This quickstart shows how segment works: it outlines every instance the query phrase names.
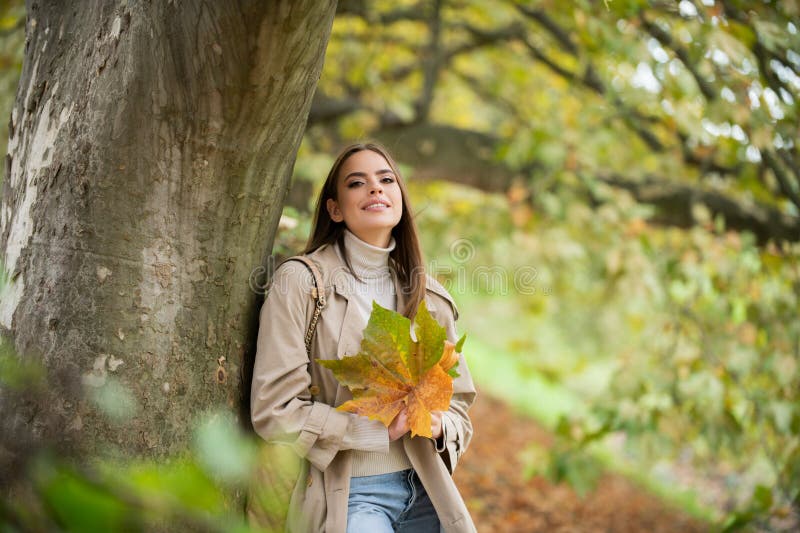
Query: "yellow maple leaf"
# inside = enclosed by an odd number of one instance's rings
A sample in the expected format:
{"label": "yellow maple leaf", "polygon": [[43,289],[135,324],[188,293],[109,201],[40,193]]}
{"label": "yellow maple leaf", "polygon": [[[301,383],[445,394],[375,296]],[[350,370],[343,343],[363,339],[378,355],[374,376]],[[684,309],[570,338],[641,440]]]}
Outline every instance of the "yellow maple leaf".
{"label": "yellow maple leaf", "polygon": [[357,354],[338,360],[317,360],[320,365],[331,370],[339,382],[351,390],[353,399],[339,406],[339,410],[355,413],[381,422],[388,427],[402,409],[406,408],[412,437],[417,435],[431,437],[431,412],[448,410],[453,391],[453,377],[459,375],[454,371],[465,336],[456,344],[447,341],[445,329],[432,318],[423,300],[415,318],[415,341],[411,336],[410,320],[402,315],[373,303],[373,310],[363,334],[360,350]]}

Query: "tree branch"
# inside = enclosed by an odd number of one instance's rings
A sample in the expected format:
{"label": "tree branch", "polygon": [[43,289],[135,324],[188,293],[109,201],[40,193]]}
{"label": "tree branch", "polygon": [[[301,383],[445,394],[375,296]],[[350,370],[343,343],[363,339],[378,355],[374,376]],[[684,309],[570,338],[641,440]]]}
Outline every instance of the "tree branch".
{"label": "tree branch", "polygon": [[[606,96],[606,90],[591,67],[587,67],[583,77],[562,67],[547,56],[527,39],[523,37],[522,41],[533,58],[546,66],[556,74],[570,82],[578,82],[601,96]],[[657,137],[638,122],[656,122],[657,119],[642,116],[637,110],[627,107],[617,96],[612,96],[610,100],[627,126],[652,150],[658,152],[662,152],[666,149]]]}
{"label": "tree branch", "polygon": [[642,10],[638,15],[644,29],[664,46],[672,50],[684,65],[694,78],[701,92],[709,103],[717,97],[716,92],[712,86],[703,78],[689,56],[688,50],[680,45],[666,32],[655,23],[648,20]]}
{"label": "tree branch", "polygon": [[790,150],[784,148],[776,150],[776,151],[783,160],[785,164],[795,176],[800,176],[800,164],[797,159],[795,155]]}
{"label": "tree branch", "polygon": [[[419,4],[413,9],[395,10],[388,18],[394,20],[407,14],[408,20],[427,20],[430,28],[430,39],[423,62],[400,66],[383,77],[391,81],[401,80],[413,73],[422,70],[424,79],[422,93],[415,104],[417,121],[424,121],[429,113],[432,97],[441,69],[456,57],[498,43],[519,40],[526,48],[532,59],[541,63],[558,76],[570,82],[579,84],[605,99],[617,110],[617,115],[634,134],[638,136],[649,149],[661,154],[670,149],[653,131],[653,124],[664,125],[661,118],[645,114],[627,104],[605,86],[592,61],[581,58],[581,49],[569,31],[558,23],[544,10],[523,5],[519,1],[511,0],[514,7],[527,18],[533,21],[547,32],[563,51],[579,60],[579,64],[584,65],[583,72],[574,72],[563,66],[531,41],[524,26],[519,21],[497,29],[485,30],[464,23],[458,26],[468,33],[471,39],[444,50],[440,49],[441,21],[438,10],[421,9]],[[716,94],[713,85],[703,78],[691,59],[688,51],[642,13],[639,17],[645,31],[674,53],[683,63],[695,79],[700,91],[708,101],[715,100]],[[743,165],[726,166],[716,162],[714,153],[700,154],[689,147],[689,136],[677,130],[674,135],[685,163],[697,168],[704,174],[711,172],[721,175],[738,175]],[[369,109],[355,101],[341,102],[325,101],[323,97],[315,101],[309,121],[313,123],[333,119],[358,109]],[[360,16],[368,16],[366,1],[344,0],[339,9],[348,12],[358,12]],[[792,190],[789,184],[791,178],[784,172],[777,177],[783,192]],[[384,116],[380,119],[383,125],[404,126],[397,117]],[[456,73],[475,90],[481,82],[462,73]],[[476,94],[485,98],[486,92],[478,90]],[[779,161],[775,160],[773,165],[782,171]],[[787,163],[790,173],[795,168]],[[737,12],[738,19],[746,16]],[[381,113],[371,108],[373,113]]]}
{"label": "tree branch", "polygon": [[515,102],[503,97],[502,95],[495,94],[486,89],[481,80],[473,76],[454,68],[449,72],[460,79],[479,97],[501,108],[514,119],[519,119],[519,112]]}
{"label": "tree branch", "polygon": [[407,20],[426,21],[425,8],[426,2],[419,2],[412,6],[403,8],[399,8],[385,13],[377,13],[371,10],[369,4],[366,0],[339,0],[337,8],[337,15],[350,15],[359,17],[367,21],[387,25],[402,20]]}
{"label": "tree branch", "polygon": [[761,153],[763,162],[772,172],[778,182],[781,192],[800,210],[800,194],[798,193],[797,182],[792,180],[786,173],[774,153],[771,149],[764,149]]}
{"label": "tree branch", "polygon": [[[523,171],[514,170],[492,157],[501,141],[493,136],[451,127],[428,125],[415,125],[378,132],[379,140],[392,147],[398,159],[413,166],[415,179],[442,179],[475,187],[488,192],[505,192],[511,184]],[[718,191],[710,190],[693,185],[670,182],[666,177],[651,177],[645,182],[616,174],[608,174],[595,177],[611,186],[629,191],[639,202],[653,204],[659,211],[653,222],[682,227],[691,227],[696,223],[692,214],[692,204],[706,205],[712,214],[724,216],[727,228],[738,231],[752,231],[762,245],[770,239],[800,241],[800,218],[790,216],[769,205],[744,203]],[[533,160],[526,168],[528,176],[537,164]]]}
{"label": "tree branch", "polygon": [[366,108],[362,102],[355,98],[345,98],[339,99],[331,98],[320,90],[316,90],[308,118],[308,123],[312,124],[328,122],[338,119],[355,111]]}
{"label": "tree branch", "polygon": [[722,165],[714,161],[713,157],[715,152],[710,152],[708,156],[701,157],[689,147],[689,136],[679,131],[676,134],[680,140],[680,146],[683,159],[685,162],[697,168],[704,174],[709,172],[713,172],[722,176],[729,176],[736,175],[741,171],[743,164],[740,162],[731,167]]}
{"label": "tree branch", "polygon": [[[457,45],[441,53],[440,67],[451,63],[454,58],[460,55],[471,52],[489,45],[496,44],[500,42],[518,39],[521,35],[521,29],[520,25],[512,22],[509,26],[489,31],[483,31],[464,25],[460,26],[476,37],[474,40]],[[397,81],[405,78],[420,67],[416,63],[399,67],[388,74],[385,78],[392,81]]]}
{"label": "tree branch", "polygon": [[[488,134],[446,126],[427,124],[413,124],[381,129],[372,133],[377,140],[390,147],[397,160],[412,166],[414,180],[444,180],[471,186],[487,192],[505,193],[514,180],[537,174],[538,161],[532,160],[521,169],[513,169],[494,157],[501,143],[500,139]],[[698,203],[707,206],[713,215],[723,215],[728,228],[738,231],[752,231],[762,245],[770,239],[800,241],[800,218],[787,215],[769,205],[743,203],[723,193],[693,185],[670,182],[667,177],[650,177],[646,182],[617,174],[605,174],[594,177],[612,187],[628,190],[637,201],[654,205],[659,211],[653,222],[681,227],[692,227],[695,223],[691,206]]]}
{"label": "tree branch", "polygon": [[572,40],[570,34],[546,14],[544,10],[527,6],[517,3],[514,4],[518,11],[527,17],[533,19],[548,31],[562,47],[566,51],[571,55],[577,57],[579,52],[578,48]]}
{"label": "tree branch", "polygon": [[415,118],[417,122],[421,122],[426,121],[429,115],[431,105],[434,91],[439,75],[441,63],[441,50],[440,46],[441,30],[441,14],[442,0],[434,0],[433,4],[430,8],[430,13],[428,21],[430,36],[425,55],[422,60],[423,74],[424,79],[422,91],[415,104],[416,116]]}
{"label": "tree branch", "polygon": [[[759,66],[759,71],[769,87],[777,93],[779,93],[781,88],[791,93],[789,89],[776,75],[769,64],[769,60],[773,58],[784,64],[788,63],[786,58],[774,53],[767,48],[762,42],[758,32],[753,29],[755,37],[751,50],[753,53]],[[750,28],[753,27],[749,14],[741,11],[728,0],[722,0],[721,3],[726,17],[736,21],[741,24]]]}
{"label": "tree branch", "polygon": [[[599,95],[606,97],[618,111],[628,127],[652,150],[660,153],[666,151],[667,147],[643,124],[663,123],[659,118],[643,114],[637,110],[628,106],[615,95],[610,94],[600,79],[591,61],[585,61],[586,67],[583,75],[578,75],[569,71],[558,65],[537,48],[525,37],[523,41],[534,58],[547,66],[558,75],[570,81],[577,81]],[[579,50],[567,31],[542,10],[525,7],[515,3],[518,10],[541,25],[563,48],[577,59],[580,59]],[[711,170],[723,175],[730,175],[738,171],[738,167],[726,167],[708,159],[697,157],[687,144],[688,137],[680,132],[676,135],[685,162],[706,171]],[[713,98],[713,90],[698,74],[697,79],[702,92],[709,91]],[[688,53],[684,51],[685,63],[690,70],[695,70],[690,63]],[[662,31],[656,25],[654,31]],[[670,38],[667,34],[661,38]]]}
{"label": "tree branch", "polygon": [[616,174],[596,176],[599,180],[611,186],[629,191],[638,202],[651,204],[657,207],[659,211],[655,220],[663,224],[687,227],[694,225],[694,220],[691,209],[693,204],[704,204],[713,215],[723,215],[727,228],[739,231],[747,230],[754,233],[762,245],[770,239],[793,241],[800,241],[800,219],[786,215],[773,207],[762,204],[752,205],[744,204],[721,193],[684,184],[671,183],[664,178],[651,178],[644,182],[632,180]]}

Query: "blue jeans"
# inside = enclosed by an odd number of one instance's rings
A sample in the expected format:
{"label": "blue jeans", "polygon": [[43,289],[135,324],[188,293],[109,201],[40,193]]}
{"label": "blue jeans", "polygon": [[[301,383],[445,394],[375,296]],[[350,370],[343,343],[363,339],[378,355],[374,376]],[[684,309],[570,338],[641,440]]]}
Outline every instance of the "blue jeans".
{"label": "blue jeans", "polygon": [[390,533],[394,532],[423,533],[441,533],[440,524],[435,509],[413,468],[401,471],[380,475],[357,477],[351,478],[348,505],[347,533]]}

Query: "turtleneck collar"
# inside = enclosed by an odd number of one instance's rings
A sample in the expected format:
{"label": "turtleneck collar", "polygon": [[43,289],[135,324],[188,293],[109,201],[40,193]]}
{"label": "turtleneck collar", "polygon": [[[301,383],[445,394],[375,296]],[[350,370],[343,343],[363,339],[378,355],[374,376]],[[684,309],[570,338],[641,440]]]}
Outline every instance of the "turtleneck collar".
{"label": "turtleneck collar", "polygon": [[[385,277],[389,275],[389,253],[395,248],[396,244],[394,237],[391,237],[388,247],[384,248],[378,247],[365,242],[360,239],[347,229],[344,229],[344,243],[353,272],[358,277],[364,279],[372,279]],[[340,253],[339,247],[336,248],[337,253]]]}

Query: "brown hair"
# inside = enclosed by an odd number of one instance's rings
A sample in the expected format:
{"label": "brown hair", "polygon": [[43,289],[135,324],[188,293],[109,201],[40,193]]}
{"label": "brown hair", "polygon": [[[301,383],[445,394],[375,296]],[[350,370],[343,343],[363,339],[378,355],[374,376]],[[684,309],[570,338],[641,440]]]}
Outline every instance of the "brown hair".
{"label": "brown hair", "polygon": [[328,198],[337,201],[337,184],[341,167],[348,158],[355,153],[366,150],[370,150],[384,157],[394,174],[401,192],[403,207],[400,222],[390,231],[396,242],[395,248],[390,253],[390,260],[398,275],[401,287],[406,299],[405,309],[399,310],[404,316],[412,319],[416,313],[418,306],[425,294],[425,272],[416,224],[412,215],[407,190],[396,163],[384,148],[376,143],[368,142],[351,145],[343,149],[335,161],[328,175],[317,200],[311,232],[303,253],[307,254],[326,244],[339,246],[348,268],[352,271],[347,251],[344,244],[344,222],[335,222],[331,219],[326,206]]}

